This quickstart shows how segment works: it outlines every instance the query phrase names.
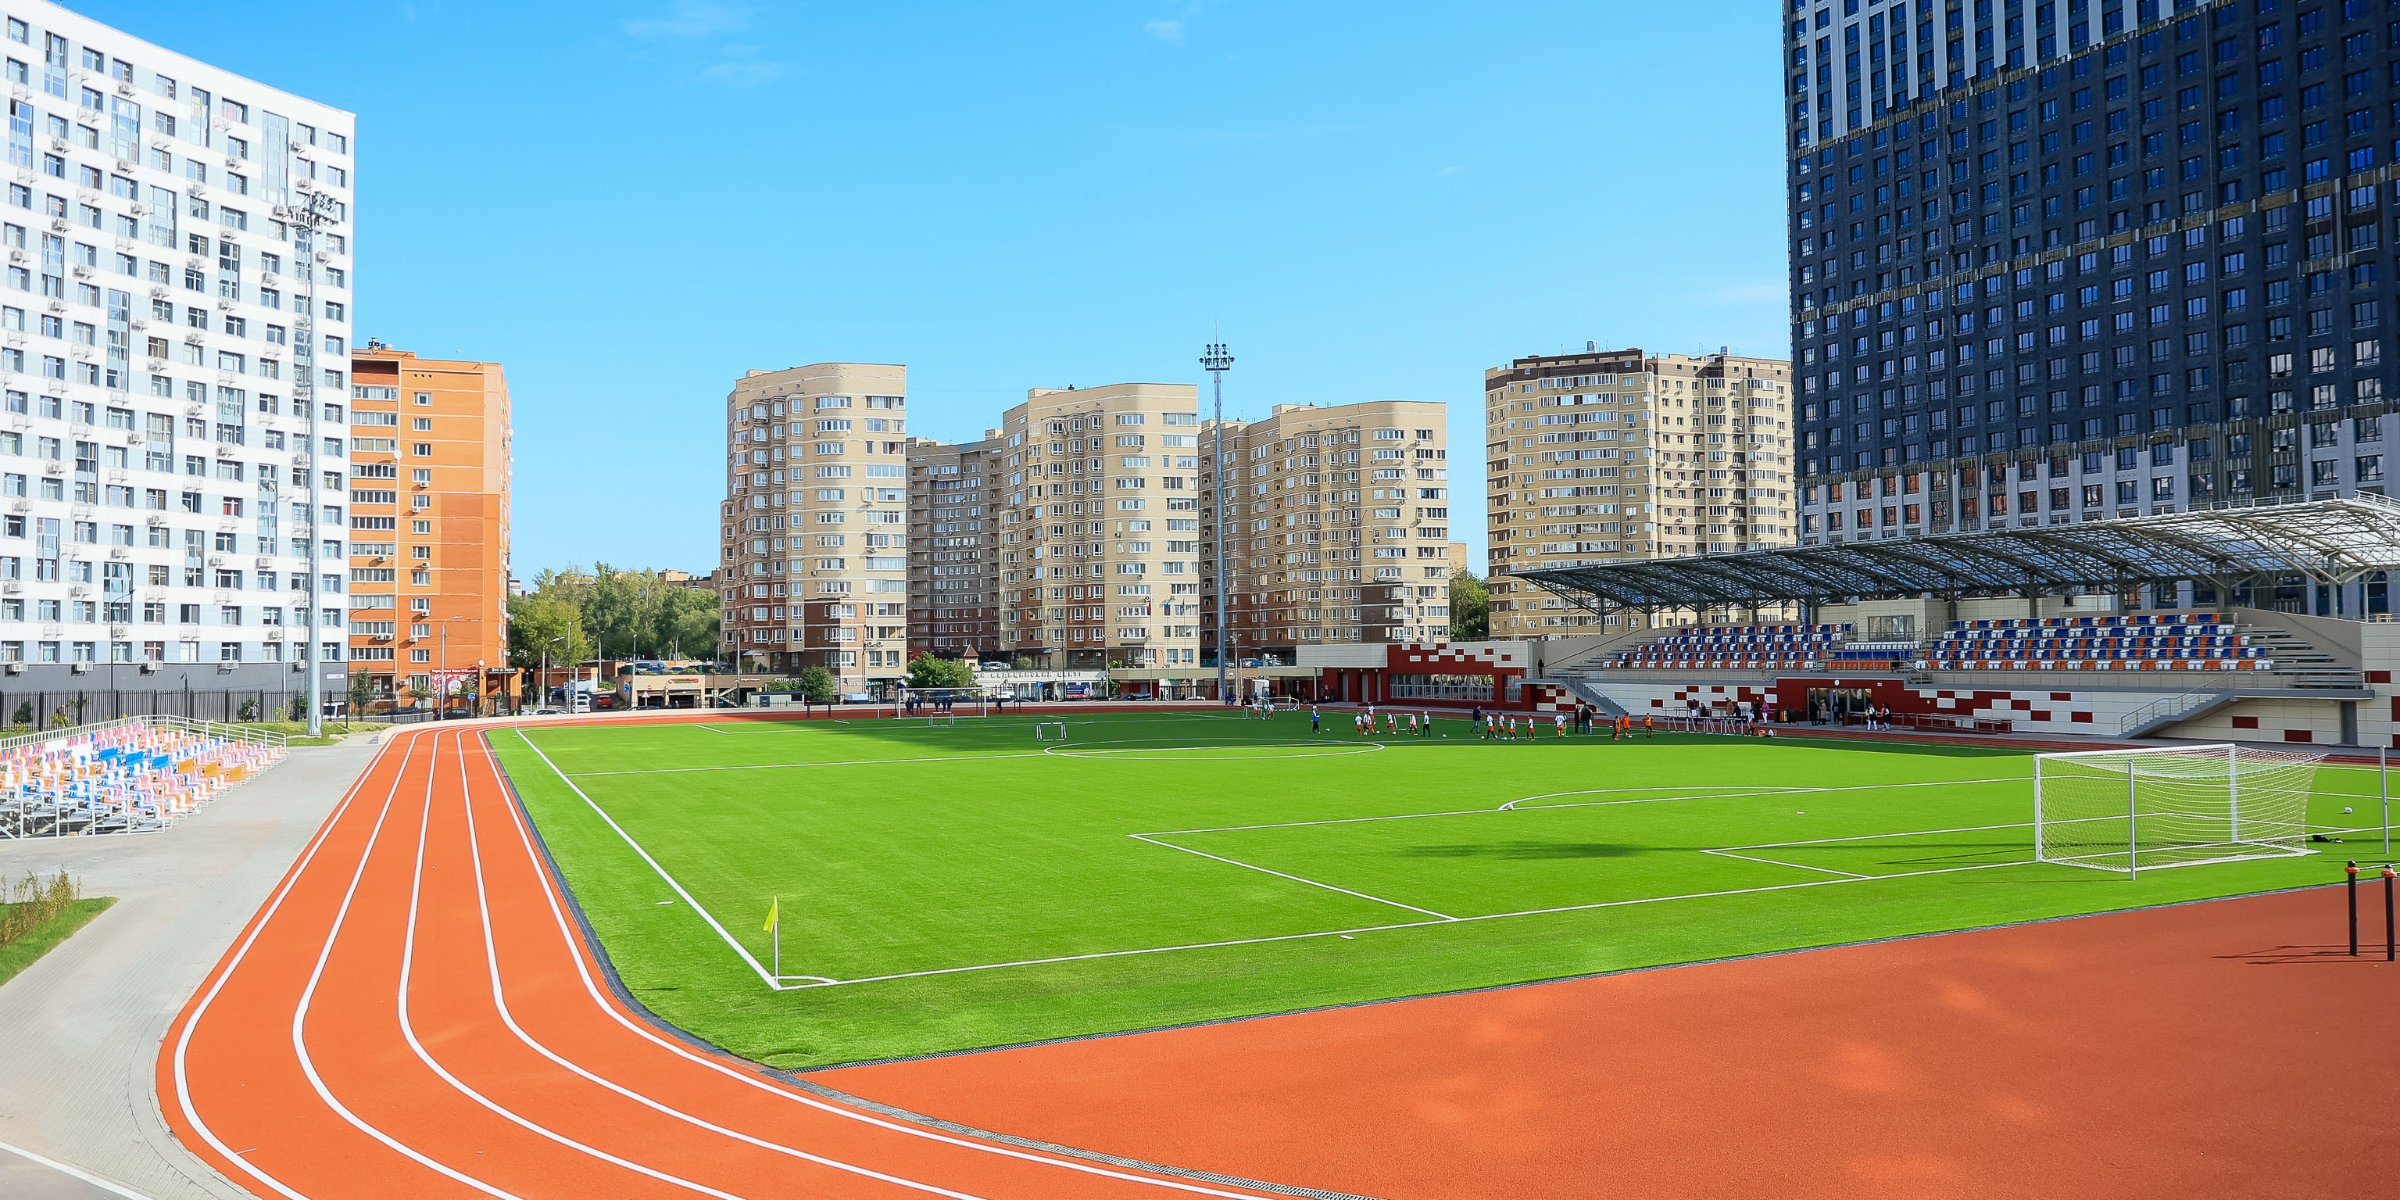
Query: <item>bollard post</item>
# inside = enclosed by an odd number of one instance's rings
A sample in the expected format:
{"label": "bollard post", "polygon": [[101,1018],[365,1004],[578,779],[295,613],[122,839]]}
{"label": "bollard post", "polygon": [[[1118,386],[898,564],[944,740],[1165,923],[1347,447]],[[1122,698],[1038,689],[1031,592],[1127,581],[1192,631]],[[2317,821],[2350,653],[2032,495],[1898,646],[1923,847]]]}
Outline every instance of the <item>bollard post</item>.
{"label": "bollard post", "polygon": [[2349,956],[2358,957],[2358,927],[2359,923],[2358,904],[2358,883],[2359,867],[2355,861],[2349,861],[2345,868],[2347,880]]}
{"label": "bollard post", "polygon": [[2390,863],[2381,871],[2384,884],[2386,926],[2387,962],[2400,961],[2400,930],[2395,930],[2395,878],[2400,875]]}

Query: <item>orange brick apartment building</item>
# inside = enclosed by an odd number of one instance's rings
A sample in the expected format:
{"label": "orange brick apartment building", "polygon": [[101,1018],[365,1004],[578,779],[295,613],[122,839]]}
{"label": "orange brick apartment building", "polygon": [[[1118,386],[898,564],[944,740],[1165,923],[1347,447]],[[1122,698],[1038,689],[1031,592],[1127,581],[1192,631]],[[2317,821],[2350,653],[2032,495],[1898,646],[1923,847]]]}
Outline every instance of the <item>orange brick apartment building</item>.
{"label": "orange brick apartment building", "polygon": [[353,357],[350,463],[350,672],[374,680],[374,698],[412,705],[471,686],[482,708],[507,691],[506,637],[510,538],[511,414],[505,375],[500,364],[429,359],[373,341]]}

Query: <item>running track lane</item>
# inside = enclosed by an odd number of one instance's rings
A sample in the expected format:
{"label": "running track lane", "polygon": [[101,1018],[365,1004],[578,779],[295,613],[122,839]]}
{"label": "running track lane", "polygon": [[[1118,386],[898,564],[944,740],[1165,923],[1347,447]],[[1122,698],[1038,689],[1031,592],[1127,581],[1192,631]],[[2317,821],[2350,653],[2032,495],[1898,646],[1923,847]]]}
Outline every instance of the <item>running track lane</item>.
{"label": "running track lane", "polygon": [[344,1200],[373,1197],[693,1197],[832,1200],[938,1196],[978,1200],[1225,1197],[1248,1200],[1271,1193],[1153,1175],[956,1136],[831,1103],[656,1032],[604,987],[479,733],[434,730],[392,738],[170,1030],[157,1068],[161,1103],[179,1138],[228,1177],[263,1196]]}

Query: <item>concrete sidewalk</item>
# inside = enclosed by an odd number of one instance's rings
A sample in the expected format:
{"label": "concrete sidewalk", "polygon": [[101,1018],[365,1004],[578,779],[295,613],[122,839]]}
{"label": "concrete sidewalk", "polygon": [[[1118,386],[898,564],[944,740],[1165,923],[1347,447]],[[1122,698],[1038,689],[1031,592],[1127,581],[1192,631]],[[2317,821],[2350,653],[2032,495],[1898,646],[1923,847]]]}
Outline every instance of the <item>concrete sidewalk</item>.
{"label": "concrete sidewalk", "polygon": [[[0,842],[0,875],[66,869],[81,880],[86,895],[117,897],[118,903],[0,989],[0,1141],[63,1162],[156,1200],[247,1197],[182,1148],[162,1120],[153,1080],[157,1054],[167,1027],[373,756],[375,739],[356,736],[340,746],[293,750],[285,762],[220,797],[199,813],[157,834]],[[103,1193],[66,1176],[15,1158],[0,1164],[0,1195],[84,1197]]]}

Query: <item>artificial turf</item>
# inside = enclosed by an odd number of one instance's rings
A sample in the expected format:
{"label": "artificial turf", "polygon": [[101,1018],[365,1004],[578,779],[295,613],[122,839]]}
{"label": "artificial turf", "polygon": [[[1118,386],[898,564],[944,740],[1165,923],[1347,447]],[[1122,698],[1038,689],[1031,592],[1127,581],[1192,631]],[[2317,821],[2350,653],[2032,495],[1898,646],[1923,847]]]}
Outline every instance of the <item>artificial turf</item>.
{"label": "artificial turf", "polygon": [[[1446,719],[1446,737],[1354,736],[1345,713],[1312,738],[1305,713],[1262,723],[1210,711],[1072,716],[1065,747],[1035,742],[1032,718],[963,719],[944,729],[918,719],[546,728],[492,733],[493,747],[629,992],[664,1019],[743,1056],[797,1068],[978,1048],[2043,918],[2328,882],[2359,839],[2310,856],[2124,875],[2031,862],[2029,755],[1977,747],[1687,735],[1488,744]],[[2373,771],[2322,768],[2311,818],[2334,827],[2377,824]],[[771,961],[768,904],[780,901],[782,991],[774,990],[659,876],[663,869],[761,964]]]}

